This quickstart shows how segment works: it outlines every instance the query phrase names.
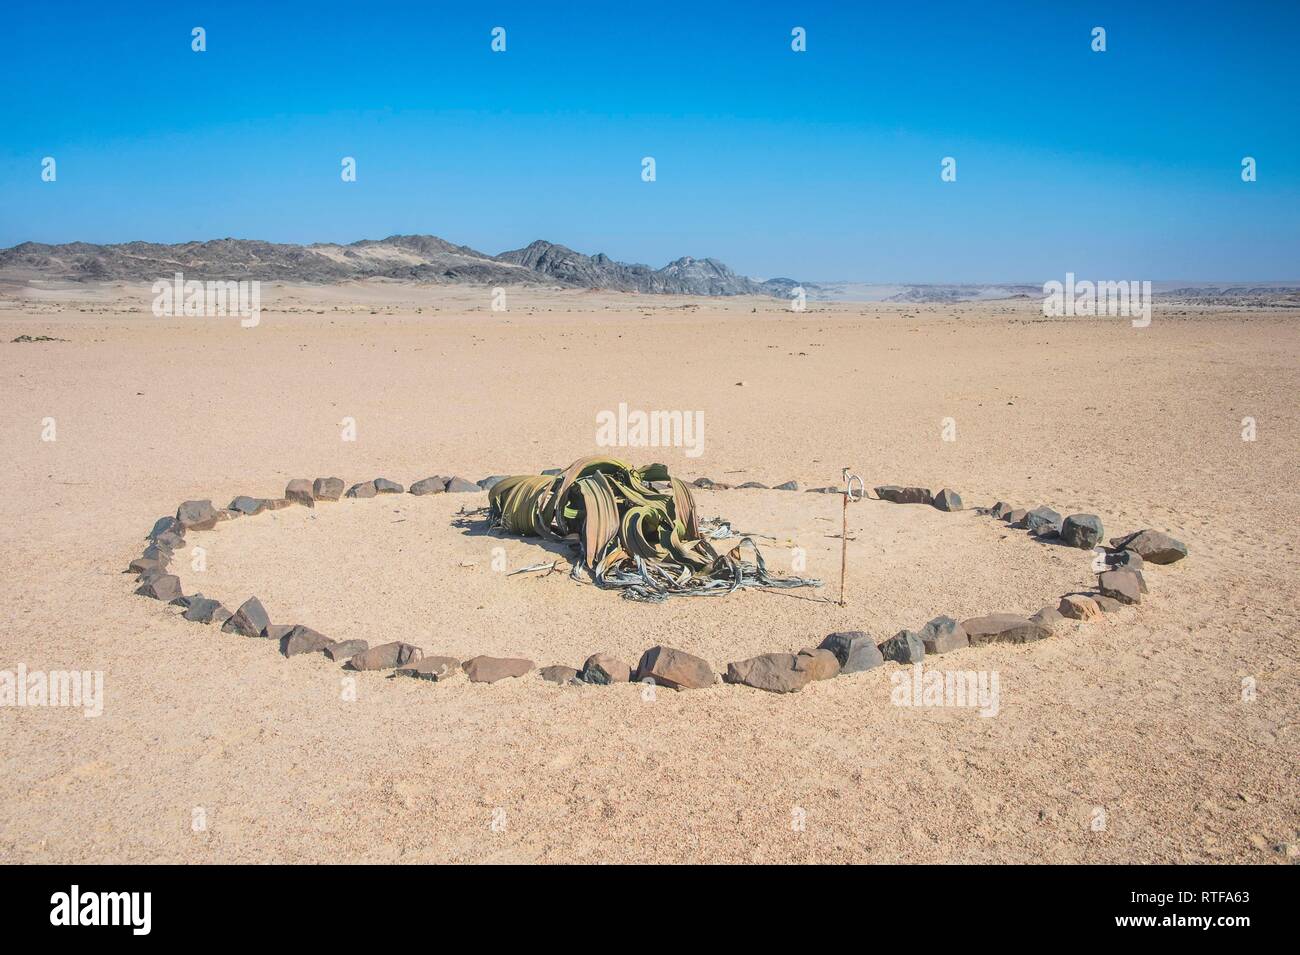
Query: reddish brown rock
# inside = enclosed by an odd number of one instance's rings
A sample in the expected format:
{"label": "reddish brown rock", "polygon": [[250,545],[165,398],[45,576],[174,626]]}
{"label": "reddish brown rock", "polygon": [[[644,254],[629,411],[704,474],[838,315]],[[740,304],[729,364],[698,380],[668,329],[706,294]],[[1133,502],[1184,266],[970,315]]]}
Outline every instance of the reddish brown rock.
{"label": "reddish brown rock", "polygon": [[809,673],[811,680],[818,681],[834,678],[839,675],[841,668],[838,658],[831,650],[818,648],[804,648],[796,655],[794,663],[795,669]]}
{"label": "reddish brown rock", "polygon": [[1188,552],[1184,543],[1162,532],[1151,529],[1145,529],[1122,537],[1110,539],[1115,550],[1130,550],[1139,554],[1144,561],[1156,564],[1169,564],[1185,558]]}
{"label": "reddish brown rock", "polygon": [[269,616],[258,599],[254,596],[245,601],[222,626],[223,632],[235,633],[250,637],[262,637],[270,623]]}
{"label": "reddish brown rock", "polygon": [[[419,496],[444,493],[447,488],[448,478],[440,475],[436,475],[416,481],[412,484],[408,493]],[[475,490],[480,490],[476,485]]]}
{"label": "reddish brown rock", "polygon": [[632,674],[632,669],[630,665],[612,655],[603,653],[597,653],[590,656],[585,662],[580,676],[584,682],[602,685],[630,681]]}
{"label": "reddish brown rock", "polygon": [[1128,570],[1114,570],[1101,573],[1098,577],[1098,588],[1103,595],[1117,600],[1125,604],[1140,604],[1143,585],[1139,572]]}
{"label": "reddish brown rock", "polygon": [[312,484],[307,478],[291,479],[286,486],[283,498],[311,508],[315,507],[315,498]]}
{"label": "reddish brown rock", "polygon": [[493,683],[503,679],[521,677],[536,668],[532,660],[517,658],[497,658],[480,655],[464,662],[461,666],[471,682]]}
{"label": "reddish brown rock", "polygon": [[331,639],[308,627],[301,625],[295,625],[280,639],[280,651],[284,656],[289,657],[305,653],[313,653],[322,651],[334,643]]}
{"label": "reddish brown rock", "polygon": [[581,681],[579,672],[576,668],[560,665],[554,665],[540,668],[539,674],[544,681],[565,685]]}
{"label": "reddish brown rock", "polygon": [[318,477],[313,481],[312,490],[313,497],[317,500],[332,502],[340,499],[344,491],[344,481],[336,477]]}
{"label": "reddish brown rock", "polygon": [[355,655],[368,650],[368,642],[362,639],[350,639],[332,643],[323,650],[324,655],[333,662],[346,661]]}
{"label": "reddish brown rock", "polygon": [[1050,634],[1045,628],[1027,618],[1007,613],[997,613],[961,621],[972,646],[996,642],[1023,643],[1043,639]]}
{"label": "reddish brown rock", "polygon": [[432,682],[443,682],[460,672],[460,662],[457,658],[444,656],[431,656],[422,658],[417,661],[397,668],[398,674]]}
{"label": "reddish brown rock", "polygon": [[655,684],[665,686],[675,690],[704,688],[714,684],[716,677],[708,663],[700,658],[676,649],[660,645],[647,650],[642,656],[637,669],[637,681],[652,680]]}
{"label": "reddish brown rock", "polygon": [[785,653],[769,653],[740,661],[729,663],[722,679],[727,683],[744,685],[770,692],[783,693],[797,692],[814,680],[810,669],[796,669],[796,655]]}
{"label": "reddish brown rock", "polygon": [[161,574],[149,578],[136,589],[135,593],[141,595],[166,602],[169,602],[183,595],[180,580],[175,575]]}
{"label": "reddish brown rock", "polygon": [[348,665],[351,669],[360,671],[390,669],[419,661],[423,655],[423,651],[418,647],[398,641],[394,641],[369,648],[354,655],[350,658]]}
{"label": "reddish brown rock", "polygon": [[192,500],[183,502],[179,507],[176,516],[176,520],[183,530],[211,530],[217,523],[220,517],[212,504],[211,500]]}

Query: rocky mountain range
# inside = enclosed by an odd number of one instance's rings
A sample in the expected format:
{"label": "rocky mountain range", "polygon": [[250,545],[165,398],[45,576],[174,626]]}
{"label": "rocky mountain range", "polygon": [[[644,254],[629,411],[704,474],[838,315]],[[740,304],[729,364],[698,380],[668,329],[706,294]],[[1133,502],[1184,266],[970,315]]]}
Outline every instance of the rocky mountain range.
{"label": "rocky mountain range", "polygon": [[399,235],[380,240],[362,240],[345,245],[326,243],[299,245],[230,238],[174,244],[139,242],[105,245],[78,242],[56,245],[28,242],[0,251],[0,280],[25,282],[35,280],[152,282],[182,271],[187,279],[280,281],[294,283],[334,283],[373,278],[435,283],[522,284],[657,293],[719,296],[748,294],[786,296],[799,283],[789,279],[754,280],[737,274],[717,259],[682,257],[659,269],[616,261],[603,254],[588,256],[561,245],[539,240],[525,247],[493,256],[428,235]]}

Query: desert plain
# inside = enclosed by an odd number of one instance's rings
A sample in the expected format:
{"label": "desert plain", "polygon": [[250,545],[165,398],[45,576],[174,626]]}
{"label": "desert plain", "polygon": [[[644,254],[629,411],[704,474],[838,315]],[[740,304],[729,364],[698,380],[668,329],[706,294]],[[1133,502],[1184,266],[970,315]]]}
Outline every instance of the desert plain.
{"label": "desert plain", "polygon": [[[383,283],[264,287],[261,324],[244,329],[236,318],[154,318],[147,285],[0,287],[0,449],[6,493],[0,497],[0,669],[103,671],[103,715],[65,708],[0,707],[0,862],[605,862],[1288,863],[1300,856],[1300,558],[1300,316],[1292,309],[1158,306],[1147,329],[1116,318],[1045,318],[1034,300],[966,304],[814,303],[803,313],[767,297],[697,298],[518,288],[496,313],[487,289]],[[758,535],[772,569],[789,574],[796,548],[826,587],[640,604],[558,574],[508,572],[567,555],[554,545],[481,533],[463,514],[486,505],[487,494],[403,495],[296,506],[224,523],[202,536],[206,569],[178,571],[185,586],[234,605],[256,593],[276,622],[305,624],[338,639],[405,640],[430,654],[515,656],[577,667],[596,650],[628,659],[661,642],[703,657],[720,673],[730,660],[815,645],[832,630],[862,629],[882,640],[940,614],[1031,613],[1093,583],[1088,553],[1039,542],[973,509],[1000,501],[1099,515],[1109,537],[1151,526],[1186,542],[1188,559],[1148,570],[1144,602],[1031,644],[978,646],[926,660],[926,667],[998,673],[999,711],[895,705],[891,663],[780,695],[722,683],[698,691],[548,684],[534,674],[489,685],[346,672],[320,655],[282,658],[272,643],[181,620],[178,609],[137,595],[126,569],[155,520],[188,499],[279,496],[290,478],[416,479],[535,472],[599,452],[725,483],[835,485],[847,465],[867,482],[956,488],[968,509],[955,513],[869,500],[850,505],[846,606],[838,606],[841,504],[838,496],[769,490],[698,491],[700,511]],[[703,412],[703,449],[597,447],[596,416],[619,407]]]}

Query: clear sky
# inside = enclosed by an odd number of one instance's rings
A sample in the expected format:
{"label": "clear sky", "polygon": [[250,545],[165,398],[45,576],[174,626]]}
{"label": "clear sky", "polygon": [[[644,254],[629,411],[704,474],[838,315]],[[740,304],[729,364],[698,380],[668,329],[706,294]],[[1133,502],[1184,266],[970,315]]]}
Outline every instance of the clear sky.
{"label": "clear sky", "polygon": [[[1243,280],[1300,279],[1300,2],[1132,2],[692,3],[214,2],[6,3],[0,16],[0,247],[24,241],[179,241],[229,236],[310,243],[428,232],[494,254],[540,238],[657,267],[680,255],[714,256],[749,276],[884,282],[1040,282],[1050,277]],[[339,178],[343,156],[356,157],[357,182]],[[1241,182],[1244,156],[1257,160],[1258,182]],[[957,181],[940,181],[941,159],[956,158]],[[494,26],[506,28],[506,53],[489,49]],[[206,28],[207,52],[190,50],[194,26]],[[640,179],[644,156],[657,160],[657,182]],[[41,182],[41,161],[57,160],[57,182]],[[795,26],[807,30],[807,52],[790,50]],[[1107,29],[1105,53],[1089,48],[1096,25]]]}

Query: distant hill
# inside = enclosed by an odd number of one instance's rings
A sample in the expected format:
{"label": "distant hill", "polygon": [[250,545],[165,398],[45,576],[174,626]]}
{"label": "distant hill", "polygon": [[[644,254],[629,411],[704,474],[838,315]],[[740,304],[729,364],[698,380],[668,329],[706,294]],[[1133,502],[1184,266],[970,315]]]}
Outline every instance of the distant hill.
{"label": "distant hill", "polygon": [[716,259],[682,257],[659,269],[618,262],[601,253],[590,257],[558,244],[537,240],[524,248],[493,256],[428,235],[399,235],[380,240],[362,240],[345,245],[324,243],[304,246],[232,238],[169,245],[144,242],[102,245],[79,242],[55,245],[28,242],[0,251],[0,280],[151,281],[182,271],[187,279],[240,280],[327,283],[373,278],[435,283],[522,284],[658,293],[719,296],[748,294],[786,296],[798,283],[788,279],[757,281],[739,275]]}

